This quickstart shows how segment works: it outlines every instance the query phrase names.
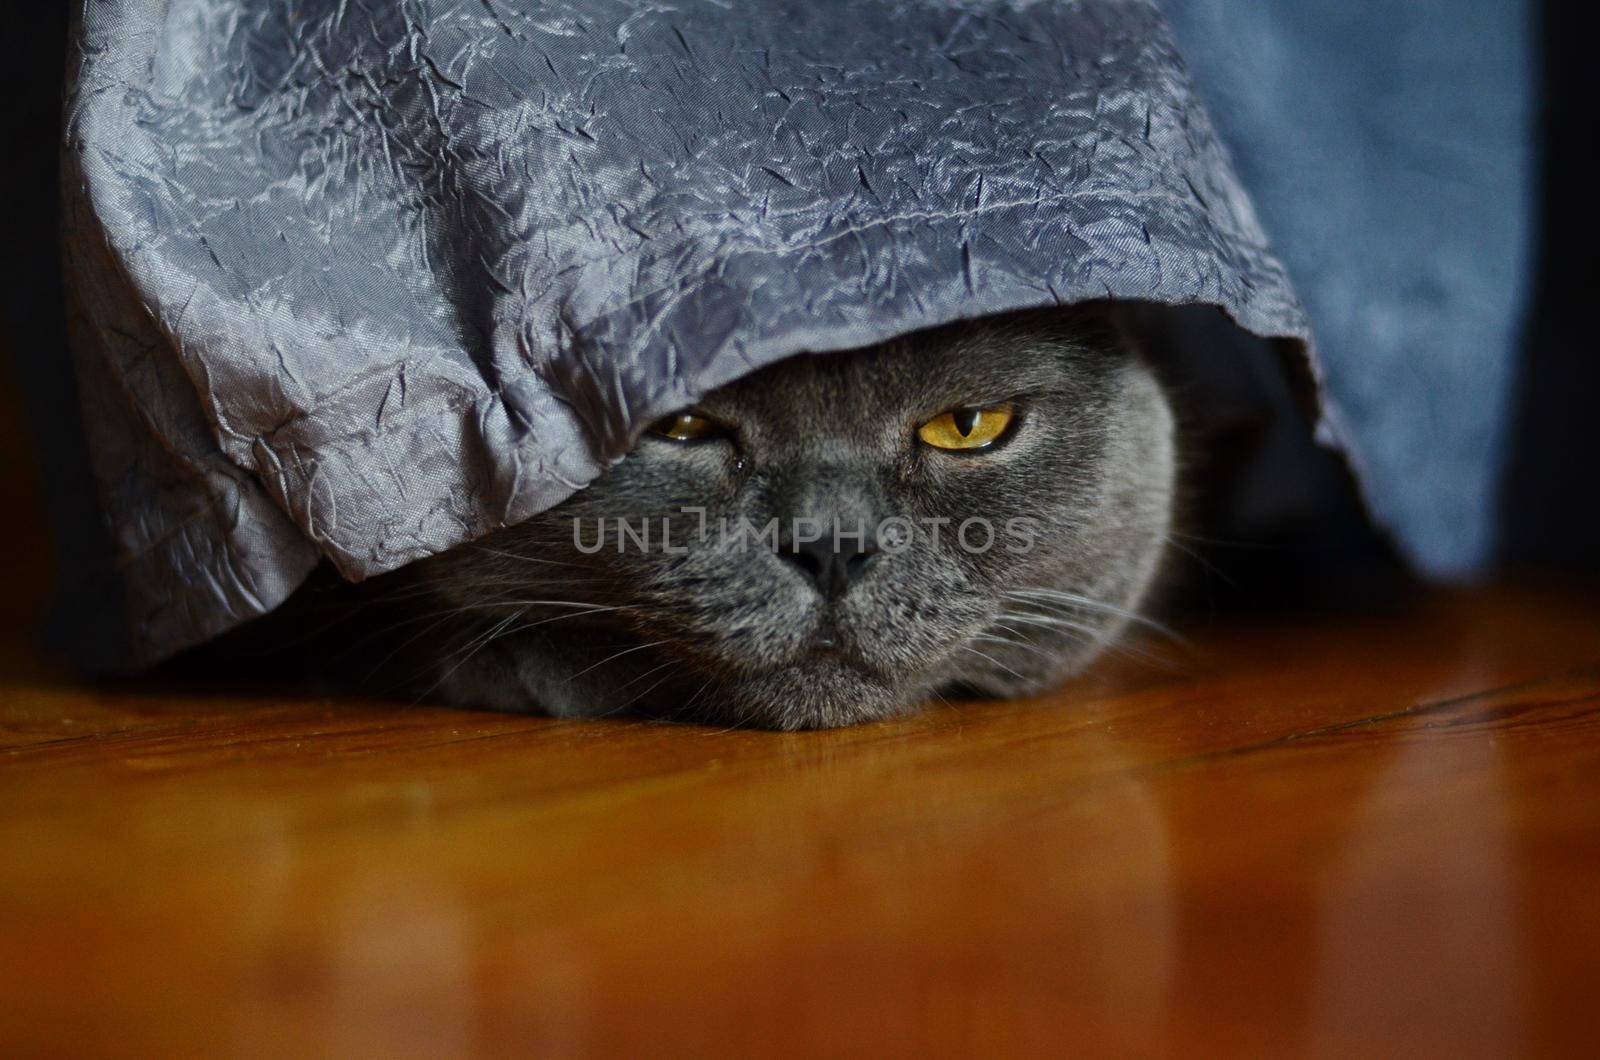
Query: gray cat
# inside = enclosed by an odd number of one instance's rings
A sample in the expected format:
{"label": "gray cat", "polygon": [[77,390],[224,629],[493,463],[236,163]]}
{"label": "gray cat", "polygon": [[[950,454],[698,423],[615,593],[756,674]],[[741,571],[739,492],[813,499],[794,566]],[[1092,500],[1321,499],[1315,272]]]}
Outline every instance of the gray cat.
{"label": "gray cat", "polygon": [[419,564],[414,573],[436,601],[439,626],[427,635],[433,693],[458,704],[590,716],[629,711],[785,729],[839,726],[897,714],[945,691],[999,697],[1036,692],[1083,668],[1132,621],[1161,561],[1172,517],[1175,465],[1174,416],[1152,370],[1099,311],[1078,310],[953,325],[854,352],[798,356],[715,391],[689,409],[655,424],[621,462],[566,502],[514,528]]}

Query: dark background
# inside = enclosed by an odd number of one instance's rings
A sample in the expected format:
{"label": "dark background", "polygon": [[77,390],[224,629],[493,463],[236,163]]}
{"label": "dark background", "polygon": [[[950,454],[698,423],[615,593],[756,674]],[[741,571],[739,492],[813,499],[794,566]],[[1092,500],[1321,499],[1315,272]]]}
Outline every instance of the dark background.
{"label": "dark background", "polygon": [[1542,194],[1537,268],[1525,349],[1525,372],[1518,437],[1504,493],[1506,525],[1502,552],[1511,563],[1596,567],[1600,519],[1600,443],[1597,439],[1596,404],[1600,399],[1600,361],[1595,355],[1593,199],[1579,190],[1580,154],[1589,148],[1594,99],[1592,71],[1593,54],[1580,59],[1579,51],[1590,39],[1577,23],[1582,8],[1555,0],[1544,5],[1541,12],[1545,95],[1541,117],[1543,144]]}

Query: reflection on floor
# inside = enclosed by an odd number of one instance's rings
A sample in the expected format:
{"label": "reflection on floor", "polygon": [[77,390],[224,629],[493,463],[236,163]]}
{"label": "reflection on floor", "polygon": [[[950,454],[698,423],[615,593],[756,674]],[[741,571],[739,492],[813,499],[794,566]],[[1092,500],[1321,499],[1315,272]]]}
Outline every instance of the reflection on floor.
{"label": "reflection on floor", "polygon": [[1574,593],[1509,590],[1431,598],[1400,614],[1284,620],[1201,630],[1194,649],[1151,646],[1041,701],[940,705],[909,719],[844,731],[786,735],[623,722],[575,723],[371,702],[85,687],[8,647],[0,683],[0,1052],[454,1052],[463,1051],[686,1053],[708,1048],[1060,1050],[1279,1052],[1494,1054],[1583,1050],[1600,1035],[1600,604]]}

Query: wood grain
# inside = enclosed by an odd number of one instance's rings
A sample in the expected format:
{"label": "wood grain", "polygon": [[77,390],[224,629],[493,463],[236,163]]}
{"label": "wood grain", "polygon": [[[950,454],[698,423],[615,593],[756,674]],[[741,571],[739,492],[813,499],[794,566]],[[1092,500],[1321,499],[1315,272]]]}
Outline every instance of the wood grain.
{"label": "wood grain", "polygon": [[1043,700],[936,706],[913,718],[837,732],[776,734],[622,722],[582,723],[272,693],[84,685],[11,646],[0,672],[0,1053],[301,1054],[859,1052],[1554,1055],[1592,1051],[1600,1024],[1600,603],[1576,591],[1504,590],[1430,597],[1393,614],[1287,617],[1200,629],[1192,652],[1149,646],[1165,663],[1125,658]]}

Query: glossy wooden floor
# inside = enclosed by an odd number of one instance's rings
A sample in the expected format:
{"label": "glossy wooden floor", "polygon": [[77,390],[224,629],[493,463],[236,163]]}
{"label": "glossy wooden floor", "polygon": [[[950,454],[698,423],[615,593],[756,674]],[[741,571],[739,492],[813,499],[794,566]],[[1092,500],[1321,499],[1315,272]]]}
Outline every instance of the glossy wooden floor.
{"label": "glossy wooden floor", "polygon": [[706,1049],[859,1052],[929,1046],[936,1052],[1173,1051],[1213,1054],[1591,1055],[1600,1030],[1600,606],[1576,592],[1502,591],[1424,600],[1406,613],[1201,629],[1196,650],[1167,669],[1126,660],[1043,701],[941,706],[915,718],[845,731],[788,735],[619,722],[577,723],[366,702],[90,689],[8,647],[0,690],[0,1052],[435,1055],[462,1051],[687,1055]]}

